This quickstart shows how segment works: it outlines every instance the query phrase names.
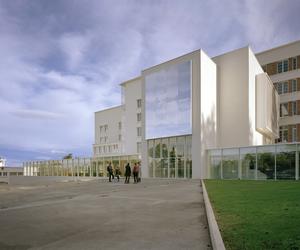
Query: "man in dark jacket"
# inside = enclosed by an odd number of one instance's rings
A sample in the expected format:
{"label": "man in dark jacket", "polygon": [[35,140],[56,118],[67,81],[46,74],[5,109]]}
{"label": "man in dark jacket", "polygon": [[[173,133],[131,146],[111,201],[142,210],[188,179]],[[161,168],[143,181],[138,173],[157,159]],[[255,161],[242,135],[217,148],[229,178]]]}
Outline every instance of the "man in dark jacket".
{"label": "man in dark jacket", "polygon": [[131,168],[129,164],[128,162],[125,168],[125,185],[127,183],[128,184],[130,180],[131,172]]}
{"label": "man in dark jacket", "polygon": [[113,169],[111,165],[111,163],[109,163],[109,165],[107,167],[107,171],[109,175],[109,182],[111,182],[111,176],[114,180]]}

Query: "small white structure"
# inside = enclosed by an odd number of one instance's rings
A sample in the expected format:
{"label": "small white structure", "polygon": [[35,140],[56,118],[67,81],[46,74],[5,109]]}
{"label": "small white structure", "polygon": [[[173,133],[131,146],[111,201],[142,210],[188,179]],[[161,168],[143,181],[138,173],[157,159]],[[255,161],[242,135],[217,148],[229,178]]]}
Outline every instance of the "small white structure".
{"label": "small white structure", "polygon": [[6,159],[5,159],[1,157],[0,158],[0,167],[5,167],[6,165]]}

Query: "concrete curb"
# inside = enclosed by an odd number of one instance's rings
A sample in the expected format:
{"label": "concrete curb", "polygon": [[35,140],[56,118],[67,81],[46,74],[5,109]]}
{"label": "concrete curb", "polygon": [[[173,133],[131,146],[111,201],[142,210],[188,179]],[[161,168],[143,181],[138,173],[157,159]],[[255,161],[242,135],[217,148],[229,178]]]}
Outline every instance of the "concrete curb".
{"label": "concrete curb", "polygon": [[203,193],[204,201],[206,210],[206,214],[208,222],[209,230],[212,246],[214,250],[225,250],[224,242],[223,242],[218,225],[216,221],[214,213],[209,199],[205,185],[203,180],[201,180]]}

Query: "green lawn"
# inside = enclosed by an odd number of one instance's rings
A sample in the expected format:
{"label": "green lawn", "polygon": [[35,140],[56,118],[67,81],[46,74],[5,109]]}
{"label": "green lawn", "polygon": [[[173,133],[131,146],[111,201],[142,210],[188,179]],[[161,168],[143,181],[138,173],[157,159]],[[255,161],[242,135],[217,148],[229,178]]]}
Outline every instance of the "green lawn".
{"label": "green lawn", "polygon": [[224,242],[227,249],[248,249],[252,250],[257,249],[300,249],[300,181],[261,181],[217,180],[204,180]]}

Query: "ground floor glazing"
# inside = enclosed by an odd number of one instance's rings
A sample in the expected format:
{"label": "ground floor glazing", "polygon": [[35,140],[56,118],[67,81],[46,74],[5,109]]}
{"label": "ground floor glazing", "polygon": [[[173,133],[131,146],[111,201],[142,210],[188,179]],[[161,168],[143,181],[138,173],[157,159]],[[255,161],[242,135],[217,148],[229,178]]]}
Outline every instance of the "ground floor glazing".
{"label": "ground floor glazing", "polygon": [[148,155],[148,163],[149,177],[166,178],[192,178],[192,135],[186,135],[184,136],[179,136],[173,137],[152,139],[147,141]]}
{"label": "ground floor glazing", "polygon": [[208,168],[209,178],[214,179],[245,179],[264,180],[268,179],[273,180],[299,180],[299,162],[300,144],[276,144],[274,145],[254,146],[250,147],[232,148],[216,149],[207,151],[208,155]]}

